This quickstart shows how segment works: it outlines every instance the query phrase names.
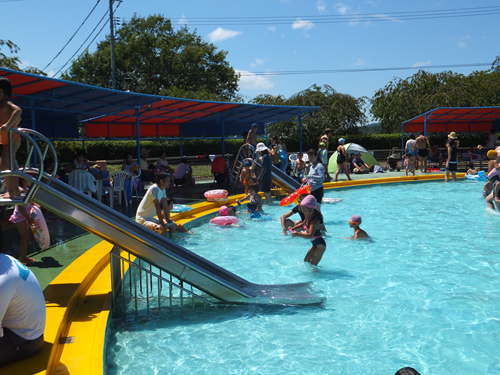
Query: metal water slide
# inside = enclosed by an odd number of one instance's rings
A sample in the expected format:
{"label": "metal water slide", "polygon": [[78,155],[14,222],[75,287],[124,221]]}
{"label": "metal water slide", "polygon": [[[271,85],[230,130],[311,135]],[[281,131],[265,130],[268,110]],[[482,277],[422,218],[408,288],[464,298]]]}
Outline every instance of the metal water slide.
{"label": "metal water slide", "polygon": [[[291,177],[273,165],[271,169],[272,171],[272,181],[277,185],[284,190],[289,193],[293,193],[301,187],[301,184]],[[258,161],[253,161],[259,171],[262,166]]]}
{"label": "metal water slide", "polygon": [[74,224],[88,231],[143,260],[147,261],[165,272],[221,301],[238,303],[315,304],[321,303],[323,299],[312,294],[310,283],[302,283],[278,285],[260,285],[249,282],[184,248],[176,243],[148,229],[87,195],[52,177],[47,177],[40,183],[32,199],[36,203]]}
{"label": "metal water slide", "polygon": [[[50,153],[54,164],[53,170],[57,170],[57,154],[52,144],[40,133],[30,129],[9,129],[9,138],[17,132],[26,142],[26,159],[21,170],[14,165],[12,149],[9,145],[10,159],[10,171],[0,171],[0,177],[13,177],[26,179],[31,182],[31,187],[25,195],[15,200],[0,198],[0,205],[24,204],[34,202],[72,223],[168,273],[174,277],[221,301],[233,303],[290,304],[320,304],[324,298],[312,295],[310,283],[303,283],[276,285],[262,285],[249,282],[205,259],[172,241],[148,229],[93,198],[77,190],[43,171],[43,161]],[[43,147],[38,144],[43,143]]]}

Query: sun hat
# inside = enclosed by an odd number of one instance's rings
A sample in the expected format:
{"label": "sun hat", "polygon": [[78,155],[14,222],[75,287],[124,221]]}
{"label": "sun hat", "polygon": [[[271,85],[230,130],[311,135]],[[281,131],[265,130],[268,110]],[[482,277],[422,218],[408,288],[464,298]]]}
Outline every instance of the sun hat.
{"label": "sun hat", "polygon": [[350,219],[349,218],[349,223],[351,224],[355,224],[360,225],[362,221],[361,217],[358,215],[352,215]]}
{"label": "sun hat", "polygon": [[269,150],[265,145],[265,144],[261,142],[262,143],[258,143],[256,147],[256,151],[259,152],[267,150]]}
{"label": "sun hat", "polygon": [[316,209],[317,205],[317,199],[312,195],[307,195],[300,203],[300,205],[311,209]]}
{"label": "sun hat", "polygon": [[323,142],[322,142],[318,145],[322,146],[326,146],[327,145]]}
{"label": "sun hat", "polygon": [[150,152],[151,151],[145,148],[141,148],[140,150],[140,154],[142,157],[142,155]]}
{"label": "sun hat", "polygon": [[449,138],[453,139],[457,139],[456,133],[455,132],[451,132],[448,137]]}
{"label": "sun hat", "polygon": [[247,166],[249,167],[253,164],[248,160],[247,159],[244,163],[244,167],[248,167]]}
{"label": "sun hat", "polygon": [[494,150],[489,150],[487,153],[487,157],[490,158],[493,156],[497,157],[495,156],[497,156],[497,152]]}
{"label": "sun hat", "polygon": [[358,152],[356,152],[355,156],[356,154],[356,156],[359,155],[361,156],[361,154],[358,150]]}
{"label": "sun hat", "polygon": [[345,139],[344,138],[340,138],[338,141],[340,145],[341,144],[345,143]]}
{"label": "sun hat", "polygon": [[260,126],[256,123],[253,123],[252,126],[252,128]]}
{"label": "sun hat", "polygon": [[228,212],[229,211],[227,206],[221,206],[219,210],[219,215],[222,216],[227,216]]}

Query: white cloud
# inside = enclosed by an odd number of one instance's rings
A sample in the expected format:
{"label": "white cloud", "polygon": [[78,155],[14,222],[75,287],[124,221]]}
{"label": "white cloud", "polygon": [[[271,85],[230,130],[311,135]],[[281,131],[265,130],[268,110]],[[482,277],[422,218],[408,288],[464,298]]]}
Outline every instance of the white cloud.
{"label": "white cloud", "polygon": [[466,48],[467,46],[468,45],[464,42],[459,42],[458,45],[460,48]]}
{"label": "white cloud", "polygon": [[367,60],[360,58],[356,60],[357,61],[351,64],[353,66],[363,66],[367,64],[368,62]]}
{"label": "white cloud", "polygon": [[211,42],[215,42],[220,41],[231,38],[233,38],[243,33],[239,31],[227,30],[220,27],[208,34],[208,36]]}
{"label": "white cloud", "polygon": [[459,38],[463,40],[470,39],[470,35],[464,35],[466,36],[462,36]]}
{"label": "white cloud", "polygon": [[272,26],[267,28],[269,29],[267,30],[274,31],[272,32],[276,31],[276,27]]}
{"label": "white cloud", "polygon": [[326,4],[321,0],[318,0],[316,3],[316,7],[317,9],[320,13],[325,12],[326,8]]}
{"label": "white cloud", "polygon": [[415,68],[425,66],[431,64],[431,60],[427,60],[429,61],[422,62],[418,62],[412,65],[412,68]]}
{"label": "white cloud", "polygon": [[345,15],[349,7],[347,5],[340,3],[338,3],[334,6],[341,15]]}
{"label": "white cloud", "polygon": [[185,16],[184,14],[182,17],[182,18],[179,19],[179,23],[184,24],[188,24],[188,20]]}
{"label": "white cloud", "polygon": [[240,88],[251,90],[258,90],[269,89],[274,87],[273,83],[264,76],[259,76],[253,73],[246,71],[235,69],[235,72],[241,74],[239,81]]}
{"label": "white cloud", "polygon": [[260,59],[256,58],[254,62],[249,65],[252,67],[256,67],[263,64],[265,61],[264,59]]}
{"label": "white cloud", "polygon": [[315,25],[311,21],[303,20],[302,20],[299,18],[293,23],[292,28],[295,29],[301,29],[308,30],[312,29]]}

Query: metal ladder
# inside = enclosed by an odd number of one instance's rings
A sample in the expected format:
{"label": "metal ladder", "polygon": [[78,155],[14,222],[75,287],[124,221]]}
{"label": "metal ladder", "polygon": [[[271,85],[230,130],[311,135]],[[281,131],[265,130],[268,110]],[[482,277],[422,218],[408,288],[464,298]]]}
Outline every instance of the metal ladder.
{"label": "metal ladder", "polygon": [[[233,190],[239,179],[240,174],[243,167],[244,160],[249,158],[253,160],[255,157],[255,153],[256,153],[254,145],[242,145],[238,151],[230,173],[230,183]],[[246,152],[248,147],[248,155]]]}
{"label": "metal ladder", "polygon": [[[164,311],[182,311],[188,307],[192,309],[209,306],[214,306],[216,302],[202,296],[202,292],[181,280],[175,281],[173,276],[152,265],[139,257],[132,261],[131,254],[115,246],[110,253],[113,305],[113,312],[115,316],[125,319],[131,315],[137,316],[142,315],[159,314]],[[125,258],[121,253],[126,252]]]}

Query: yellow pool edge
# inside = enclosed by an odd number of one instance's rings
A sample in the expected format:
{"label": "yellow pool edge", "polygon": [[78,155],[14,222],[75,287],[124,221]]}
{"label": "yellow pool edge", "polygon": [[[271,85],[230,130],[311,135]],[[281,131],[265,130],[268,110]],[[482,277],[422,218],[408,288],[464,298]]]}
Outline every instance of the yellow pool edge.
{"label": "yellow pool edge", "polygon": [[[111,287],[110,258],[109,254],[114,246],[103,240],[75,260],[43,291],[46,299],[47,317],[45,336],[45,344],[41,351],[28,360],[14,363],[0,368],[0,374],[73,374],[71,375],[103,374],[106,336],[106,331],[110,315],[111,303]],[[444,180],[444,173],[423,175],[381,178],[324,183],[325,190],[357,186],[418,181]],[[236,204],[236,199],[245,196],[241,194],[228,197],[228,201],[224,203],[212,202],[203,202],[192,205],[190,211],[170,215],[178,223],[186,223],[217,211],[221,205]],[[456,176],[463,179],[466,174],[460,173]],[[73,337],[73,343],[64,343],[65,339],[71,341]]]}

